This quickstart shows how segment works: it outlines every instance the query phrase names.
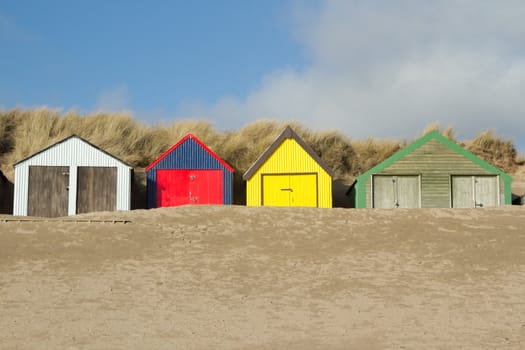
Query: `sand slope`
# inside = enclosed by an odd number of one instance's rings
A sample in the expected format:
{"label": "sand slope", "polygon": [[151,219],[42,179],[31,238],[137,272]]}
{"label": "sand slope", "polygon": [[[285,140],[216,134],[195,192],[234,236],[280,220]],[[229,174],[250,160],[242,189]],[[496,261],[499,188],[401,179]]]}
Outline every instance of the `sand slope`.
{"label": "sand slope", "polygon": [[432,209],[408,210],[293,209],[204,206],[86,215],[81,218],[132,220],[127,224],[50,221],[40,222],[1,222],[9,216],[0,217],[0,348],[5,349],[462,349],[525,349],[525,207],[475,210]]}

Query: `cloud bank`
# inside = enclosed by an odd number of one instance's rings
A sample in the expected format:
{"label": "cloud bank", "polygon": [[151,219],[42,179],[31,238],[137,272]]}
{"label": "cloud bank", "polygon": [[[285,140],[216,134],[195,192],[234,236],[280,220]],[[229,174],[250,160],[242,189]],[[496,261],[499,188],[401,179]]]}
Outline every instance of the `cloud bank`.
{"label": "cloud bank", "polygon": [[196,104],[183,106],[179,112],[187,117],[198,116],[211,116],[221,128],[237,128],[256,119],[296,120],[312,128],[337,129],[352,137],[385,136],[413,138],[427,125],[438,120],[442,126],[453,125],[460,137],[469,137],[489,128],[504,136],[521,139],[525,128],[525,22],[525,2],[512,0],[498,1],[473,0],[447,1],[378,1],[326,0],[314,9],[299,6],[294,9],[295,36],[304,46],[311,59],[311,64],[301,71],[288,68],[273,72],[263,78],[259,86],[244,99],[226,96],[210,106]]}

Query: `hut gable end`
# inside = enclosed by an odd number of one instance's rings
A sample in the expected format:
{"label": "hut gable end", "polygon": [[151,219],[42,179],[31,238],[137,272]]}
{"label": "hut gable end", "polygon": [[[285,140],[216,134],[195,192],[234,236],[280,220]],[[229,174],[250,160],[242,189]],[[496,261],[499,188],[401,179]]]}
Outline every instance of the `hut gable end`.
{"label": "hut gable end", "polygon": [[243,175],[243,179],[246,180],[250,179],[268,159],[274,155],[275,151],[279,149],[282,144],[287,140],[294,140],[300,148],[296,148],[300,151],[299,152],[303,151],[324,170],[328,174],[332,177],[333,176],[333,172],[326,164],[304,140],[297,135],[290,126],[287,126],[283,132],[279,136],[263,153]]}
{"label": "hut gable end", "polygon": [[233,198],[233,175],[234,169],[197,138],[192,134],[187,134],[154,161],[146,167],[148,208],[153,208],[189,204],[232,204]]}
{"label": "hut gable end", "polygon": [[[420,198],[418,205],[422,207],[452,207],[452,192],[453,183],[458,176],[462,176],[464,180],[468,182],[471,176],[474,182],[476,176],[488,176],[499,181],[497,198],[501,198],[500,203],[505,204],[509,203],[511,177],[502,171],[481,159],[452,141],[443,136],[436,131],[432,131],[358,177],[348,192],[357,207],[374,207],[373,198],[380,189],[374,189],[373,184],[376,180],[378,186],[387,186],[384,191],[390,191],[393,185],[396,198],[402,194],[398,191],[405,190],[400,181],[408,181],[411,176],[413,180],[414,195]],[[389,177],[399,184],[386,185],[387,178],[385,176]]]}
{"label": "hut gable end", "polygon": [[72,135],[20,161],[15,164],[15,183],[13,211],[14,215],[57,216],[73,215],[92,211],[121,210],[129,210],[131,198],[131,175],[132,167],[126,163],[76,135]]}
{"label": "hut gable end", "polygon": [[[500,173],[504,176],[510,178],[509,176],[499,169],[488,163],[462,147],[445,137],[436,131],[431,131],[424,136],[407,146],[384,161],[369,170],[358,177],[358,180],[366,178],[372,174],[383,172],[385,168],[387,168],[396,163],[406,156],[416,151],[426,144],[430,143],[427,147],[423,147],[420,151],[421,153],[416,152],[416,155],[428,155],[433,162],[436,158],[434,157],[439,154],[440,151],[462,160],[466,159],[490,173]],[[442,148],[440,150],[430,147],[433,145],[437,145]],[[458,157],[460,154],[463,158]]]}
{"label": "hut gable end", "polygon": [[246,172],[243,177],[246,181],[247,189],[247,206],[253,206],[267,205],[272,206],[300,206],[328,208],[332,206],[332,172],[316,153],[288,126],[281,134],[263,153]]}
{"label": "hut gable end", "polygon": [[166,151],[158,158],[145,168],[147,172],[155,168],[167,168],[180,169],[191,168],[195,169],[204,168],[223,168],[233,173],[234,169],[194,135],[192,134],[188,134],[180,140]]}
{"label": "hut gable end", "polygon": [[97,163],[101,166],[105,164],[110,165],[117,163],[130,168],[133,167],[120,159],[114,156],[84,139],[76,135],[72,135],[47,147],[21,160],[14,164],[15,167],[23,163],[29,162],[32,165],[46,165],[41,163],[51,162],[56,163],[61,163],[65,165],[71,165],[73,164],[80,165],[84,164],[93,165],[93,161]]}

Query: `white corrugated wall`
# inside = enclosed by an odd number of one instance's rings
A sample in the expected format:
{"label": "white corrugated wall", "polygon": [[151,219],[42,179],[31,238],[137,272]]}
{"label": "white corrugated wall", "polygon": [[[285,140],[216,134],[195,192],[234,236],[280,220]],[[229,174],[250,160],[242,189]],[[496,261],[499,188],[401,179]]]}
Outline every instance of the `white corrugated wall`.
{"label": "white corrugated wall", "polygon": [[129,210],[131,201],[131,168],[126,164],[94,147],[77,137],[71,137],[62,142],[58,143],[50,148],[27,159],[15,165],[15,175],[13,215],[23,216],[27,215],[27,211],[29,171],[29,166],[70,166],[69,187],[69,202],[68,215],[76,215],[77,175],[77,166],[106,167],[117,167],[117,187],[116,210]]}

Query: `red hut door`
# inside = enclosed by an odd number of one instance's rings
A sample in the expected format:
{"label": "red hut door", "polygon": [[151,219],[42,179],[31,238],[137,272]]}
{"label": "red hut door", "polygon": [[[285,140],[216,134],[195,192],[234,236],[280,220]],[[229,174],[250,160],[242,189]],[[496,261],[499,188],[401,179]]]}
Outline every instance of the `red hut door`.
{"label": "red hut door", "polygon": [[223,204],[223,198],[222,170],[162,170],[158,169],[156,174],[157,180],[157,194],[156,199],[157,203],[157,207],[164,207],[188,204]]}

